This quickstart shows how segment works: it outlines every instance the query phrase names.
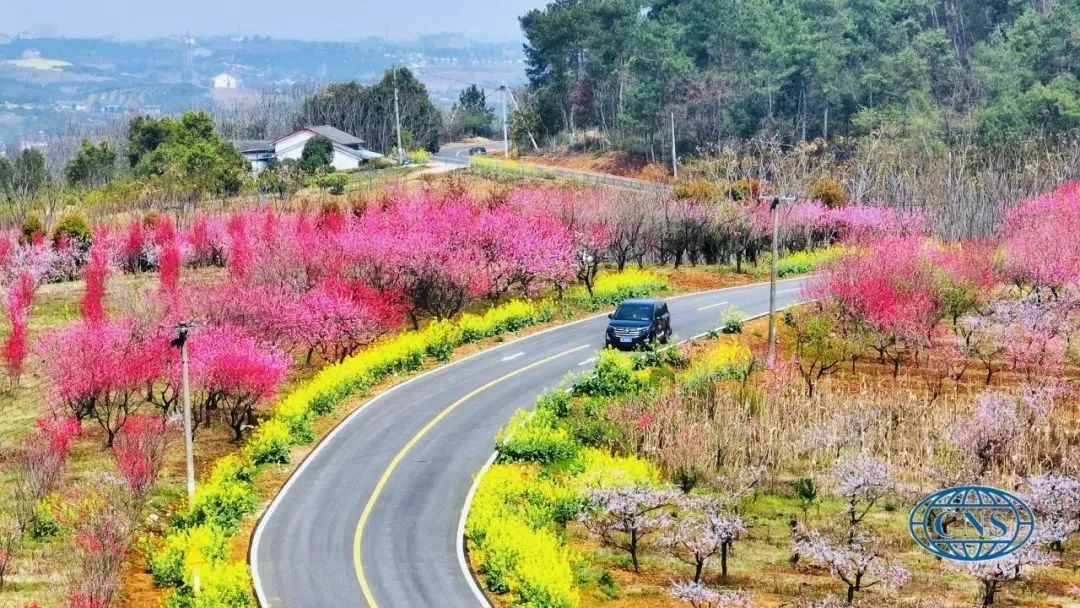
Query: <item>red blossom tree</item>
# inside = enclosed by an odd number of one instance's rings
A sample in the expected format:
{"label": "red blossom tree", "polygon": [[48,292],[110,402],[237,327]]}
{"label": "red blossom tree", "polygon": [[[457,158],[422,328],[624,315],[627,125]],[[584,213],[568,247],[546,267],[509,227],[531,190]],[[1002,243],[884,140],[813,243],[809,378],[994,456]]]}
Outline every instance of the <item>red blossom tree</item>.
{"label": "red blossom tree", "polygon": [[[188,340],[191,388],[198,403],[196,410],[196,425],[205,425],[211,415],[218,414],[233,431],[235,441],[241,441],[245,427],[254,424],[253,413],[257,404],[271,397],[284,377],[288,367],[288,358],[277,350],[264,347],[234,326],[212,326],[197,330]],[[174,366],[172,382],[179,386],[179,370]]]}
{"label": "red blossom tree", "polygon": [[89,261],[82,271],[86,286],[81,303],[81,314],[83,319],[88,322],[101,322],[105,320],[104,299],[109,271],[109,253],[106,245],[100,237],[91,248]]}
{"label": "red blossom tree", "polygon": [[106,445],[111,447],[116,434],[130,415],[141,405],[146,388],[163,375],[162,364],[168,358],[157,351],[168,344],[150,338],[134,321],[125,320],[117,322],[89,323],[82,320],[42,336],[37,343],[37,355],[50,363],[43,369],[50,382],[51,395],[59,408],[78,420],[91,418],[95,420],[106,434]]}
{"label": "red blossom tree", "polygon": [[70,608],[105,608],[110,604],[119,586],[119,572],[127,555],[134,527],[129,514],[114,501],[93,497],[80,507],[74,526],[74,550],[75,570],[69,604]]}
{"label": "red blossom tree", "polygon": [[112,447],[118,470],[133,495],[141,503],[156,481],[164,460],[167,443],[167,424],[165,417],[135,414],[128,417],[118,432]]}
{"label": "red blossom tree", "polygon": [[16,452],[14,460],[16,473],[16,480],[14,494],[16,506],[15,513],[20,530],[25,531],[30,527],[35,517],[34,506],[55,488],[63,471],[73,441],[80,434],[81,426],[77,420],[66,418],[44,418],[37,421],[35,432],[24,439],[21,448]]}
{"label": "red blossom tree", "polygon": [[5,368],[12,382],[16,384],[24,369],[24,364],[27,351],[27,329],[29,314],[32,306],[34,287],[34,282],[29,272],[23,271],[9,288],[5,300],[7,313],[12,327],[10,334],[4,342],[2,348],[2,352]]}

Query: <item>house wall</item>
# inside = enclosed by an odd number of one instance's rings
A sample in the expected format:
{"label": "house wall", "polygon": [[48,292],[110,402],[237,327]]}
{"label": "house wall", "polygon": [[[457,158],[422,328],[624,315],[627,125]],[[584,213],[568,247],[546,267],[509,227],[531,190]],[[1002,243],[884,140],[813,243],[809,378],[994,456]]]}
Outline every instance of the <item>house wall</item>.
{"label": "house wall", "polygon": [[[316,135],[309,131],[300,131],[283,138],[275,144],[275,154],[279,160],[292,159],[299,161],[302,156],[304,145],[310,139]],[[333,167],[338,170],[354,169],[360,166],[360,160],[343,153],[335,147],[332,163]]]}

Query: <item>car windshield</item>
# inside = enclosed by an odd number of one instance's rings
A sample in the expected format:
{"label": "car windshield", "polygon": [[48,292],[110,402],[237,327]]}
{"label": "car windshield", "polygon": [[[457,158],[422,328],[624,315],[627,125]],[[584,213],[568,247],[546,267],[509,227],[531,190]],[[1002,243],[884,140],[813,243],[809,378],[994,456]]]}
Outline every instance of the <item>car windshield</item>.
{"label": "car windshield", "polygon": [[653,306],[650,304],[621,304],[618,308],[614,315],[613,319],[618,320],[647,321],[651,321]]}

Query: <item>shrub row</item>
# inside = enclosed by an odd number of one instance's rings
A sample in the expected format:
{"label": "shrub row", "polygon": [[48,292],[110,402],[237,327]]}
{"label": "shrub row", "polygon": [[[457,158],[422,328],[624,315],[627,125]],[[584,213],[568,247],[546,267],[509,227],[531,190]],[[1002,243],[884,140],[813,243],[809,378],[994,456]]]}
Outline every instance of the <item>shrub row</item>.
{"label": "shrub row", "polygon": [[[458,322],[440,321],[420,331],[405,332],[382,341],[344,361],[324,368],[314,378],[281,399],[271,418],[258,426],[240,454],[225,456],[217,462],[208,480],[201,484],[189,505],[174,517],[161,548],[148,557],[148,569],[157,585],[176,588],[166,601],[168,608],[246,608],[254,605],[250,592],[250,575],[245,563],[227,561],[227,542],[238,532],[242,519],[256,512],[259,502],[253,480],[263,465],[289,463],[291,447],[315,441],[314,420],[332,413],[344,399],[364,393],[390,375],[420,370],[426,357],[444,360],[460,345],[551,320],[555,310],[550,306],[512,300],[481,315],[465,314]],[[197,571],[199,583],[197,592],[193,583]]]}
{"label": "shrub row", "polygon": [[[575,608],[580,602],[574,574],[580,564],[565,544],[565,525],[583,511],[587,489],[657,481],[660,475],[654,466],[633,456],[616,456],[605,450],[589,447],[569,429],[575,410],[570,391],[558,390],[540,397],[532,414],[520,410],[497,437],[498,459],[481,480],[466,521],[466,534],[473,566],[481,573],[490,592],[510,595],[510,605],[544,608]],[[595,371],[577,382],[573,390],[578,395],[612,397],[642,388],[635,358],[610,351],[603,353]]]}
{"label": "shrub row", "polygon": [[837,260],[844,255],[846,250],[843,246],[835,245],[829,247],[805,251],[799,251],[783,257],[777,261],[777,275],[782,278],[787,276],[803,274],[812,272],[824,264]]}
{"label": "shrub row", "polygon": [[627,268],[620,272],[608,273],[599,275],[594,284],[591,298],[582,287],[575,288],[572,296],[576,299],[582,300],[595,305],[611,305],[616,304],[626,299],[644,297],[658,292],[665,291],[668,287],[667,283],[653,271],[633,268]]}

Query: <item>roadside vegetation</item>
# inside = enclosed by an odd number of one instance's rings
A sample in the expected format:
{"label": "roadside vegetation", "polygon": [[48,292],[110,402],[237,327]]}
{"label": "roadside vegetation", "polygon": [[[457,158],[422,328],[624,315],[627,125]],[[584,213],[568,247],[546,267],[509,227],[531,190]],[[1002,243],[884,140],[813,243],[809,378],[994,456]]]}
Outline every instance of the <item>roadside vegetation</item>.
{"label": "roadside vegetation", "polygon": [[[0,334],[6,382],[4,451],[5,594],[23,603],[34,599],[50,606],[151,605],[163,596],[170,606],[246,606],[252,602],[242,548],[244,531],[291,461],[341,415],[339,409],[422,367],[451,358],[459,347],[600,309],[624,299],[678,289],[721,287],[753,279],[720,266],[760,254],[766,232],[736,239],[722,206],[569,187],[500,189],[485,200],[472,199],[459,179],[445,179],[441,187],[408,192],[394,188],[368,198],[333,195],[315,212],[258,207],[226,213],[157,214],[93,223],[72,213],[50,230],[30,222],[0,238],[0,271],[5,289],[6,328]],[[193,501],[183,500],[182,442],[178,441],[179,351],[170,344],[179,321],[193,321],[189,342],[199,489]],[[792,253],[828,246],[838,235],[823,231],[806,241],[806,227],[792,227],[783,250]]]}
{"label": "roadside vegetation", "polygon": [[[1080,549],[1080,448],[1077,405],[1080,260],[1073,248],[1046,255],[1034,244],[1068,235],[1079,219],[1078,186],[1071,184],[1017,206],[994,241],[943,242],[923,234],[872,236],[851,241],[826,261],[805,292],[813,301],[782,313],[780,355],[773,366],[765,362],[764,320],[751,322],[738,333],[656,353],[601,353],[594,372],[569,379],[566,387],[540,397],[533,412],[521,412],[496,439],[497,462],[480,481],[466,527],[471,563],[496,605],[745,607],[750,606],[1067,606],[1080,595],[1074,572]],[[1030,547],[991,563],[947,564],[920,550],[908,537],[907,518],[910,505],[931,491],[968,482],[1013,489],[1032,505],[1040,522]]]}

